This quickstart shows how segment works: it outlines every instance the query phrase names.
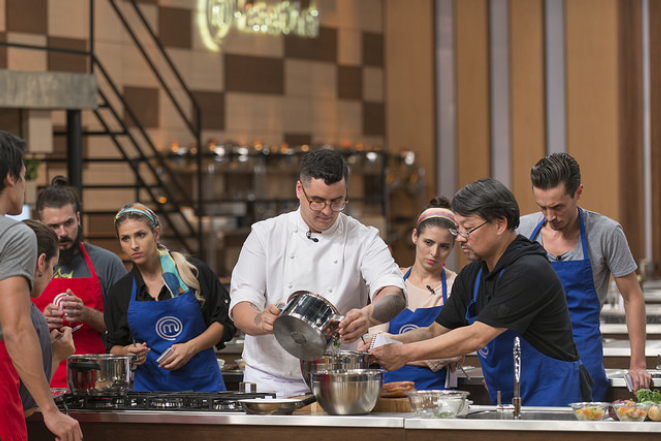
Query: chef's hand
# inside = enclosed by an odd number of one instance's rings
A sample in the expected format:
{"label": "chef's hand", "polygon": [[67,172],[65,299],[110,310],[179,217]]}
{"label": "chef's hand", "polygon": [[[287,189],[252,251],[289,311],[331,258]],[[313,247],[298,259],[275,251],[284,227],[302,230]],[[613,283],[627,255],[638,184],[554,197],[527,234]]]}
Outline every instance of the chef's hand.
{"label": "chef's hand", "polygon": [[137,357],[130,362],[135,365],[139,365],[143,364],[146,360],[147,354],[151,349],[147,347],[146,341],[142,343],[134,343],[125,347],[126,351],[126,355],[130,356],[134,355]]}
{"label": "chef's hand", "polygon": [[42,410],[44,422],[51,432],[56,435],[56,440],[61,441],[83,441],[83,435],[78,421],[65,414],[60,412],[54,405],[54,409],[51,411],[46,411]]}
{"label": "chef's hand", "polygon": [[639,368],[635,368],[628,371],[633,383],[633,392],[636,393],[640,389],[649,388],[652,380],[650,373],[645,369]]}
{"label": "chef's hand", "polygon": [[65,318],[70,322],[88,322],[88,309],[80,298],[75,295],[69,288],[65,291],[67,295],[60,303],[63,309]]}
{"label": "chef's hand", "polygon": [[368,332],[369,325],[368,322],[367,312],[360,309],[351,309],[345,316],[344,320],[341,321],[339,325],[339,334],[344,343],[352,343]]}
{"label": "chef's hand", "polygon": [[369,352],[380,366],[386,370],[390,371],[398,369],[404,366],[408,361],[402,352],[405,345],[393,344],[387,344],[371,349]]}
{"label": "chef's hand", "polygon": [[175,344],[171,346],[173,352],[164,360],[158,366],[171,371],[177,370],[185,366],[196,353],[190,345],[186,343],[180,344]]}
{"label": "chef's hand", "polygon": [[49,330],[58,329],[63,326],[64,318],[64,311],[60,309],[57,305],[51,303],[47,305],[43,312],[43,314],[46,319],[48,324]]}
{"label": "chef's hand", "polygon": [[[75,347],[72,336],[72,329],[69,327],[64,327],[59,330],[52,330],[50,334],[52,345],[54,359],[63,360],[75,353]],[[57,340],[54,340],[59,337],[61,337]]]}
{"label": "chef's hand", "polygon": [[359,341],[357,345],[357,349],[358,351],[362,351],[364,352],[369,350],[372,340],[375,338],[374,335],[366,334],[361,337],[361,341]]}
{"label": "chef's hand", "polygon": [[259,314],[255,317],[255,324],[259,326],[264,333],[269,334],[273,334],[273,324],[276,318],[280,315],[281,311],[276,304],[270,304]]}

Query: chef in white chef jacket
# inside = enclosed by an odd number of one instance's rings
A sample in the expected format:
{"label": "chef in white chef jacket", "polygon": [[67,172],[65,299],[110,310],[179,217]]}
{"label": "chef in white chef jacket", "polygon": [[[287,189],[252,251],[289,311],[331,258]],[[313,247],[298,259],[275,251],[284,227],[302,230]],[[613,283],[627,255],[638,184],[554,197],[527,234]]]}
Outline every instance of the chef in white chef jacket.
{"label": "chef in white chef jacket", "polygon": [[238,328],[246,334],[242,358],[246,363],[243,381],[256,383],[259,391],[274,392],[279,396],[291,396],[309,393],[309,389],[302,377],[299,360],[284,350],[273,337],[273,323],[281,311],[275,305],[287,302],[289,295],[300,290],[310,291],[323,296],[333,304],[345,318],[339,325],[339,332],[345,346],[353,344],[372,326],[389,321],[406,307],[406,290],[401,273],[388,248],[375,228],[366,226],[342,212],[348,202],[348,168],[340,152],[328,149],[321,149],[306,153],[301,164],[300,180],[296,184],[296,194],[300,202],[299,210],[255,223],[244,245],[232,274],[230,294],[230,314]]}

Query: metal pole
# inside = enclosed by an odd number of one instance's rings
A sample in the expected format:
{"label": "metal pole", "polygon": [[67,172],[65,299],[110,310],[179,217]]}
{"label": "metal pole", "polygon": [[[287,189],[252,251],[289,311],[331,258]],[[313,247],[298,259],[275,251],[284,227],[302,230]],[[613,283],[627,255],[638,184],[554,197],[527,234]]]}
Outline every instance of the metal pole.
{"label": "metal pole", "polygon": [[82,203],[83,196],[82,191],[82,138],[81,111],[78,109],[67,110],[67,130],[66,128],[67,137],[68,180],[70,185],[77,189]]}

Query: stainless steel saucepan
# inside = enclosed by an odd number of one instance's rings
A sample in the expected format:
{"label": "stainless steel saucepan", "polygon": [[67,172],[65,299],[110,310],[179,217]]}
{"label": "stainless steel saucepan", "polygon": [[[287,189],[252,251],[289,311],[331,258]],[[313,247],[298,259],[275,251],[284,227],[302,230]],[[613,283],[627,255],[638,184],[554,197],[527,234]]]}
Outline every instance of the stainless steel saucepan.
{"label": "stainless steel saucepan", "polygon": [[125,356],[110,354],[77,354],[67,357],[67,380],[70,391],[76,395],[105,396],[120,396],[126,394],[131,388],[130,383],[131,361],[134,356]]}
{"label": "stainless steel saucepan", "polygon": [[340,322],[344,319],[335,306],[322,296],[308,291],[297,291],[290,296],[287,304],[273,324],[273,333],[279,344],[289,353],[300,360],[316,360],[322,357],[332,340],[339,339],[337,332]]}

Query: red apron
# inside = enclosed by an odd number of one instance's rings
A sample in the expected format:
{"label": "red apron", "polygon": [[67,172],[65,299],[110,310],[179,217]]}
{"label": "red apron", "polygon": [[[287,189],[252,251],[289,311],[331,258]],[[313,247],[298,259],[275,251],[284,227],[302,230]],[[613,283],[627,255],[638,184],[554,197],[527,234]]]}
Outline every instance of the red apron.
{"label": "red apron", "polygon": [[[40,297],[31,299],[39,309],[43,312],[46,306],[51,303],[58,304],[57,296],[61,293],[65,293],[70,288],[74,295],[80,298],[86,306],[103,312],[103,298],[101,284],[82,242],[80,242],[80,249],[90,271],[92,277],[75,278],[53,278]],[[72,335],[77,354],[102,354],[106,352],[100,333],[84,322],[82,328]],[[67,387],[67,379],[66,360],[63,360],[53,375],[51,386],[60,388]],[[65,321],[64,326],[74,325]]]}
{"label": "red apron", "polygon": [[19,376],[14,366],[6,349],[4,341],[0,341],[0,439],[4,441],[28,441],[27,432],[25,420],[23,412],[21,399],[19,393]]}

